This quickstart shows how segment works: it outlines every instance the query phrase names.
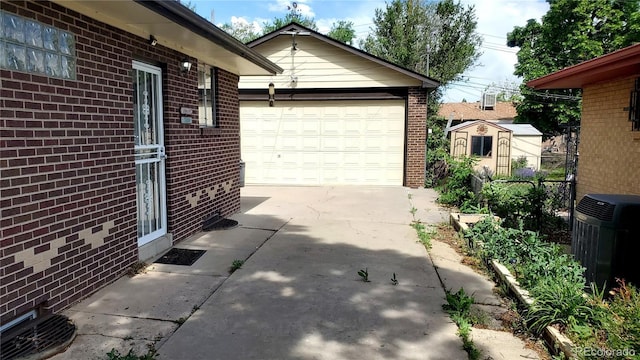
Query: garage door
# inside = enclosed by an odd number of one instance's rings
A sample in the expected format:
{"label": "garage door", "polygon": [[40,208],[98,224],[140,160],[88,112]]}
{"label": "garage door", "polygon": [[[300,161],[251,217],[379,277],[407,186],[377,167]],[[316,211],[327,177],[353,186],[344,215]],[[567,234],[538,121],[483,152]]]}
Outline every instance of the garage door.
{"label": "garage door", "polygon": [[277,102],[275,107],[269,107],[267,101],[262,102],[248,101],[242,102],[240,107],[242,158],[245,163],[245,182],[249,184],[344,185],[403,185],[405,106],[403,100],[385,100],[381,101],[351,101]]}

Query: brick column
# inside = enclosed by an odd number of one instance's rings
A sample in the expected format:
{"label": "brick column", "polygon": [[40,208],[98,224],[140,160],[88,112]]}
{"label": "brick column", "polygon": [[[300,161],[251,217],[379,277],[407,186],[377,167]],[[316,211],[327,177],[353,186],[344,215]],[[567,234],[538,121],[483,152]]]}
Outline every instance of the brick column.
{"label": "brick column", "polygon": [[413,87],[408,89],[408,109],[407,140],[405,178],[405,186],[413,188],[424,187],[425,176],[426,134],[427,98],[427,90],[419,87]]}

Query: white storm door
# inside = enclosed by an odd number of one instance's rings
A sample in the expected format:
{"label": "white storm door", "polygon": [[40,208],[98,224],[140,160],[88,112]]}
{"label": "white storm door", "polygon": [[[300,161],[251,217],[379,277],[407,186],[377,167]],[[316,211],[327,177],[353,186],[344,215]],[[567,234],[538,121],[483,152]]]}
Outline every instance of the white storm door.
{"label": "white storm door", "polygon": [[167,233],[167,221],[165,175],[165,158],[163,126],[162,84],[161,69],[150,65],[133,61],[133,104],[135,153],[138,242],[139,247]]}

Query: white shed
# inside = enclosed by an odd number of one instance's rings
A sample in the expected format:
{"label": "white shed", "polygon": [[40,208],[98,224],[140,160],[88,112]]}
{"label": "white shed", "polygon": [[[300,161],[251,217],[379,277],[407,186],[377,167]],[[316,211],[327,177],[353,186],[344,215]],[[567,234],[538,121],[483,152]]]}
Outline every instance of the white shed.
{"label": "white shed", "polygon": [[527,159],[528,167],[539,171],[542,146],[542,133],[529,124],[512,124],[491,122],[479,120],[461,123],[450,128],[451,140],[450,154],[455,157],[466,156],[475,156],[479,158],[477,169],[488,168],[497,175],[511,175],[511,161],[523,157]]}

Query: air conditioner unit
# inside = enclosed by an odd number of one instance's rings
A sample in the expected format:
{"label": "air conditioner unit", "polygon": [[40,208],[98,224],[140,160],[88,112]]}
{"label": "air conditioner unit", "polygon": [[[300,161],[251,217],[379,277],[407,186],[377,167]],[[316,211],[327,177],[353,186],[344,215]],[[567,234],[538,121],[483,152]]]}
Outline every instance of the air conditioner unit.
{"label": "air conditioner unit", "polygon": [[482,98],[482,109],[485,110],[492,110],[495,108],[497,99],[497,95],[493,94],[483,93]]}
{"label": "air conditioner unit", "polygon": [[583,197],[576,207],[572,236],[572,253],[585,269],[585,276],[588,284],[593,282],[600,288],[606,287],[610,288],[616,285],[615,278],[622,278],[636,285],[640,284],[640,196],[632,195],[602,194],[588,194]]}

